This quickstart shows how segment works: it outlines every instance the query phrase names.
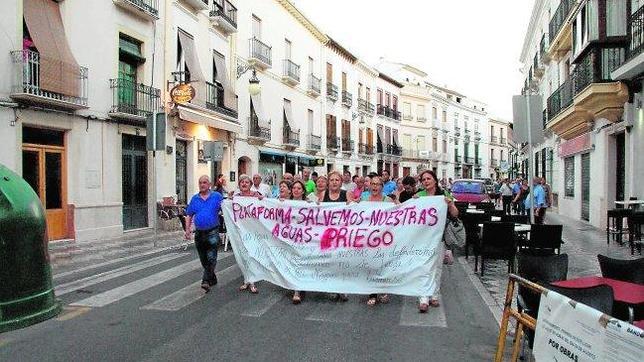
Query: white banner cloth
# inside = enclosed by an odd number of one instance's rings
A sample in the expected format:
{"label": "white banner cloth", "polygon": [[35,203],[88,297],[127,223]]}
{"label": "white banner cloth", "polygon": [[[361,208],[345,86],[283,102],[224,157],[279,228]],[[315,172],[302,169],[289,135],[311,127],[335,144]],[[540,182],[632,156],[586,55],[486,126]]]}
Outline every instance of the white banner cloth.
{"label": "white banner cloth", "polygon": [[443,256],[443,246],[442,237],[446,222],[447,207],[443,196],[412,199],[400,205],[382,202],[338,203],[324,203],[319,205],[302,201],[285,201],[239,197],[224,202],[223,210],[227,231],[227,236],[232,244],[236,260],[247,282],[264,280],[288,289],[319,292],[364,294],[375,293],[388,293],[412,296],[429,296],[438,293]]}

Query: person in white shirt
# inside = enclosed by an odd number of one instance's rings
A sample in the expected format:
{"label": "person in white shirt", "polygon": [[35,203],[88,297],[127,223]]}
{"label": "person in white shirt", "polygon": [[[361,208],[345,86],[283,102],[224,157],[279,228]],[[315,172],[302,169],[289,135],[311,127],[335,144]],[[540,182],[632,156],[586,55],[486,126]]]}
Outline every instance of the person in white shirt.
{"label": "person in white shirt", "polygon": [[253,182],[251,187],[251,191],[255,191],[260,193],[264,197],[271,197],[271,188],[268,184],[262,183],[262,178],[260,174],[255,174],[253,177]]}
{"label": "person in white shirt", "polygon": [[342,181],[341,190],[347,191],[348,192],[352,192],[356,188],[356,184],[352,181],[351,176],[351,172],[347,170],[348,171],[344,171]]}
{"label": "person in white shirt", "polygon": [[510,215],[511,211],[511,207],[513,196],[513,192],[512,188],[509,183],[509,180],[506,178],[502,183],[501,187],[500,187],[499,191],[502,197],[503,211],[504,209],[505,214]]}

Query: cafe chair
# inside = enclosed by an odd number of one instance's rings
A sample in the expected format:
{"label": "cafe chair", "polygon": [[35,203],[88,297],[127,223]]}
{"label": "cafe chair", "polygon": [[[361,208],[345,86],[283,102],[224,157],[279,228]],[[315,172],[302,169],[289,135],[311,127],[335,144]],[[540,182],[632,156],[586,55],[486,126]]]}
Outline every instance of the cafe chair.
{"label": "cafe chair", "polygon": [[461,209],[467,209],[469,205],[469,203],[467,202],[459,201],[455,201],[454,203],[456,207],[460,210]]}
{"label": "cafe chair", "polygon": [[[639,211],[640,207],[640,204],[631,204],[629,207],[634,211]],[[629,199],[629,201],[634,201],[638,200],[638,198],[634,196],[631,196]]]}
{"label": "cafe chair", "polygon": [[492,202],[482,202],[478,203],[475,203],[476,209],[481,210],[487,211],[490,210],[494,210],[495,208],[495,204]]}
{"label": "cafe chair", "polygon": [[560,253],[561,245],[563,242],[562,237],[563,225],[546,225],[532,224],[530,232],[530,236],[521,247],[524,252],[534,255],[551,255]]}
{"label": "cafe chair", "polygon": [[623,235],[624,231],[623,224],[623,219],[631,214],[632,210],[626,209],[620,208],[622,209],[611,209],[607,210],[606,229],[607,244],[610,244],[610,239],[611,237],[618,242],[619,245],[623,244]]}
{"label": "cafe chair", "polygon": [[492,216],[495,217],[501,217],[501,218],[506,215],[505,214],[504,210],[500,210],[495,209],[491,210],[485,212],[488,213]]}
{"label": "cafe chair", "polygon": [[629,238],[629,243],[631,251],[631,255],[634,255],[635,248],[637,248],[640,255],[642,255],[642,230],[644,226],[644,212],[633,212],[627,218]]}
{"label": "cafe chair", "polygon": [[[553,282],[567,279],[568,265],[568,255],[566,254],[543,256],[527,255],[521,253],[517,255],[517,274],[522,277],[532,282],[545,286]],[[517,305],[520,312],[524,312],[536,319],[538,315],[539,304],[540,300],[540,293],[537,293],[532,290],[519,284],[517,296]],[[534,333],[532,330],[526,330],[526,337],[531,349],[533,345]]]}
{"label": "cafe chair", "polygon": [[550,284],[547,288],[565,296],[573,300],[591,307],[607,315],[612,315],[614,296],[613,289],[608,285],[601,285],[585,288],[573,288],[561,287]]}
{"label": "cafe chair", "polygon": [[482,235],[478,252],[475,256],[475,272],[478,267],[478,260],[480,255],[481,261],[481,267],[480,274],[483,278],[485,267],[485,261],[490,259],[495,260],[507,260],[508,264],[508,272],[514,271],[514,261],[516,253],[516,244],[514,228],[514,223],[504,222],[484,222]]}
{"label": "cafe chair", "polygon": [[617,259],[598,254],[597,257],[602,275],[603,277],[644,285],[644,258],[629,260]]}
{"label": "cafe chair", "polygon": [[466,233],[465,256],[467,260],[469,256],[470,247],[473,249],[474,255],[478,255],[478,247],[480,240],[480,229],[478,225],[487,222],[491,222],[491,216],[486,214],[480,214],[462,213],[461,218]]}
{"label": "cafe chair", "polygon": [[517,224],[528,224],[530,223],[529,218],[529,216],[525,215],[504,215],[502,216],[501,217],[501,221],[504,222],[511,222]]}

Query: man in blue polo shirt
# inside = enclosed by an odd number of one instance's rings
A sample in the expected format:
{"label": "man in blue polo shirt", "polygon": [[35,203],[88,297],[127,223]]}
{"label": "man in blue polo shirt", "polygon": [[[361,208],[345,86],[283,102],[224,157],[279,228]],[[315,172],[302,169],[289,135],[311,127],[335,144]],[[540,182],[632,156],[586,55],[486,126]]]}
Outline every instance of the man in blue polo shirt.
{"label": "man in blue polo shirt", "polygon": [[195,225],[195,245],[202,265],[204,269],[201,287],[207,293],[213,285],[217,284],[217,279],[215,273],[215,268],[217,260],[217,247],[219,243],[219,214],[223,197],[220,193],[210,191],[211,183],[209,177],[205,175],[199,178],[199,192],[192,197],[186,211],[187,216],[186,221],[185,236],[186,240],[191,240],[191,226],[193,220]]}
{"label": "man in blue polo shirt", "polygon": [[383,192],[382,190],[383,195],[388,196],[392,194],[396,191],[397,187],[397,186],[396,182],[390,179],[390,175],[389,171],[385,169],[385,170],[382,171],[382,177],[384,185],[383,186]]}

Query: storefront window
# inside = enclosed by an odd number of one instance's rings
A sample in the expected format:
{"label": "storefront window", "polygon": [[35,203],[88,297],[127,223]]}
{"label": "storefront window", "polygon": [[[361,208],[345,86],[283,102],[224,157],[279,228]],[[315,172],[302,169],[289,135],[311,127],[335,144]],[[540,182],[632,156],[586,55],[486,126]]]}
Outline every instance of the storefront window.
{"label": "storefront window", "polygon": [[569,157],[565,159],[564,169],[565,167],[565,197],[574,197],[574,176],[575,172],[574,167],[574,157]]}

